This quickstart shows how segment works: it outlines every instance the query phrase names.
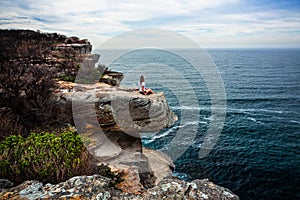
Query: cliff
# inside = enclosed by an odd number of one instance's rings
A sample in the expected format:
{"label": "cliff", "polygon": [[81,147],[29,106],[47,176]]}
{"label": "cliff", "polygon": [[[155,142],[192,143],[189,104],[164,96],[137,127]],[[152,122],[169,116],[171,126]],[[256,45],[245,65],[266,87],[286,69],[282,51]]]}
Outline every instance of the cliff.
{"label": "cliff", "polygon": [[[162,153],[154,150],[142,148],[140,133],[150,131],[157,131],[164,127],[170,127],[177,119],[176,115],[169,108],[165,97],[163,93],[157,93],[147,96],[142,95],[134,89],[112,86],[104,83],[88,84],[84,85],[59,81],[60,88],[54,94],[53,98],[56,98],[56,113],[69,120],[74,120],[78,131],[87,141],[86,146],[90,150],[100,163],[107,163],[112,169],[112,171],[123,174],[124,181],[112,188],[110,179],[99,175],[87,176],[78,176],[57,184],[46,184],[36,181],[27,181],[15,187],[7,189],[1,189],[0,199],[143,199],[147,200],[160,199],[240,199],[229,190],[211,183],[207,179],[188,182],[172,176],[172,172],[174,165],[171,159]],[[6,180],[2,180],[0,184],[4,187],[11,187],[11,183]]]}
{"label": "cliff", "polygon": [[[207,180],[196,180],[189,182],[172,177],[172,171],[175,166],[170,158],[160,152],[142,147],[141,138],[141,133],[158,131],[166,127],[170,127],[177,119],[176,115],[170,109],[163,93],[156,93],[148,96],[142,95],[135,89],[118,86],[124,75],[117,72],[111,72],[104,67],[100,68],[100,83],[81,84],[62,81],[63,80],[75,80],[75,76],[82,65],[92,65],[86,72],[87,78],[94,74],[99,80],[99,71],[95,71],[94,66],[100,56],[90,54],[92,47],[88,41],[73,37],[68,38],[57,34],[37,33],[33,31],[17,30],[1,30],[1,36],[0,55],[2,67],[0,77],[1,85],[8,86],[0,88],[1,106],[0,114],[1,118],[0,137],[5,137],[4,133],[23,132],[25,136],[36,126],[41,127],[67,123],[75,127],[85,142],[86,147],[100,163],[106,163],[111,167],[112,171],[123,174],[124,181],[113,187],[110,179],[99,175],[74,177],[58,184],[46,184],[36,181],[27,181],[11,189],[12,183],[4,179],[0,179],[0,199],[163,199],[238,199],[238,197],[228,190],[212,183]],[[89,79],[81,79],[85,81]]]}
{"label": "cliff", "polygon": [[64,120],[55,114],[55,110],[52,109],[53,103],[50,99],[52,92],[55,87],[55,79],[70,81],[74,81],[82,62],[88,58],[91,54],[92,45],[86,40],[71,37],[71,39],[63,35],[55,33],[44,33],[27,30],[0,30],[0,119],[0,141],[12,134],[19,134],[26,137],[35,129],[42,129],[41,128],[65,124]]}
{"label": "cliff", "polygon": [[[172,161],[167,156],[163,156],[157,152],[149,150],[143,150],[141,142],[141,132],[154,132],[170,126],[177,120],[177,116],[170,109],[163,93],[156,93],[148,96],[140,94],[137,90],[123,87],[115,87],[104,83],[88,84],[89,85],[70,83],[59,81],[60,88],[55,94],[57,101],[57,106],[56,111],[58,115],[75,122],[77,130],[86,141],[86,147],[97,159],[101,163],[106,163],[115,171],[124,173],[125,180],[119,187],[134,193],[141,191],[142,189],[151,187],[158,183],[158,181],[172,173],[171,168],[174,168]],[[160,163],[159,167],[150,163]]]}
{"label": "cliff", "polygon": [[[157,199],[161,198],[174,199],[240,199],[228,189],[215,185],[207,180],[195,180],[190,182],[184,181],[172,176],[172,171],[175,167],[171,159],[166,155],[158,151],[142,148],[141,139],[141,133],[146,132],[154,132],[170,126],[177,120],[177,116],[170,109],[164,94],[159,92],[151,95],[141,95],[135,88],[115,87],[104,83],[100,83],[85,85],[72,83],[60,82],[60,89],[56,94],[59,104],[61,108],[71,108],[71,103],[73,103],[72,110],[73,116],[69,115],[71,112],[64,110],[59,114],[74,120],[77,128],[84,138],[88,138],[89,142],[86,145],[100,163],[105,163],[109,165],[114,172],[122,173],[124,181],[116,186],[124,192],[117,192],[111,189],[98,188],[97,192],[90,194],[88,189],[82,193],[74,195],[79,195],[81,199],[88,196],[117,199]],[[102,178],[95,176],[102,181]]]}

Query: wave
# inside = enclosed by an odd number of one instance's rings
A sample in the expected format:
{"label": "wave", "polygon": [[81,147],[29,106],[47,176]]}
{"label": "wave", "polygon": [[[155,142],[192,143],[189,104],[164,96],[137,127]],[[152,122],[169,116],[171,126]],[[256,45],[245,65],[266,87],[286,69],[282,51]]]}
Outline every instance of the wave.
{"label": "wave", "polygon": [[[280,114],[287,113],[296,114],[300,114],[299,112],[293,111],[275,110],[254,108],[244,109],[231,108],[227,108],[227,112],[236,112],[241,113],[250,114],[254,112],[257,113],[257,112],[270,113]],[[172,106],[171,109],[178,110],[208,110],[212,108],[210,107],[205,107],[183,106]],[[223,110],[223,108],[215,108],[216,110],[221,109]]]}
{"label": "wave", "polygon": [[242,109],[228,108],[227,110],[230,112],[236,112],[240,113],[251,114],[251,112],[257,112],[270,113],[274,114],[273,113],[279,114],[288,113],[299,114],[298,112],[292,111],[275,110],[263,109]]}
{"label": "wave", "polygon": [[185,180],[188,181],[192,180],[192,177],[189,175],[185,173],[179,172],[174,171],[173,174],[175,176],[181,179],[181,180]]}
{"label": "wave", "polygon": [[250,121],[256,122],[256,119],[251,117],[247,117],[247,119],[252,120]]}
{"label": "wave", "polygon": [[200,107],[186,106],[175,106],[171,107],[171,109],[178,110],[201,110],[201,108]]}
{"label": "wave", "polygon": [[273,97],[275,98],[229,98],[225,100],[228,102],[234,103],[247,102],[264,102],[268,101],[272,102],[277,101],[285,101],[283,102],[292,101],[299,101],[300,99],[300,98],[294,97],[275,97],[277,98]]}
{"label": "wave", "polygon": [[143,136],[142,139],[145,140],[147,141],[143,141],[147,144],[150,143],[156,140],[157,139],[162,138],[168,135],[172,132],[178,129],[179,127],[180,126],[175,126],[171,128],[164,132],[160,134],[159,133],[151,137]]}
{"label": "wave", "polygon": [[299,121],[291,120],[290,121],[290,122],[300,124],[300,122]]}
{"label": "wave", "polygon": [[204,122],[195,121],[191,122],[187,122],[182,125],[176,125],[170,128],[163,132],[160,132],[151,137],[143,136],[142,139],[145,144],[148,144],[156,140],[164,137],[169,135],[169,134],[174,132],[178,130],[180,128],[182,128],[192,125],[207,124],[207,122]]}

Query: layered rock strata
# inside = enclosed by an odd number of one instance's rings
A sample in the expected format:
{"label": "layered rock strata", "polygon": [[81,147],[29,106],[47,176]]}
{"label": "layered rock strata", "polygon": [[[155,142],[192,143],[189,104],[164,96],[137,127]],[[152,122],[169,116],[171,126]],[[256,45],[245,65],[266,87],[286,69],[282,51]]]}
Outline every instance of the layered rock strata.
{"label": "layered rock strata", "polygon": [[161,130],[162,128],[169,127],[177,120],[177,116],[170,109],[163,93],[159,92],[148,96],[143,95],[134,89],[119,87],[114,87],[104,83],[100,83],[87,85],[75,84],[60,82],[61,87],[60,91],[56,93],[56,96],[59,107],[57,110],[58,114],[64,115],[70,122],[74,121],[79,133],[88,138],[88,145],[95,156],[103,160],[112,158],[119,155],[123,149],[129,152],[142,152],[140,133],[145,132],[155,132]]}
{"label": "layered rock strata", "polygon": [[[58,114],[63,116],[67,119],[73,120],[78,131],[82,136],[89,151],[98,159],[99,163],[103,163],[107,164],[115,171],[123,171],[125,181],[119,187],[129,192],[138,193],[145,188],[153,187],[162,178],[172,173],[171,168],[174,168],[172,161],[168,158],[160,155],[154,151],[149,150],[143,151],[141,140],[141,132],[155,132],[172,125],[177,120],[177,116],[170,109],[163,93],[159,92],[151,95],[142,95],[137,90],[123,87],[115,87],[104,83],[88,84],[73,84],[64,82],[60,82],[61,88],[56,94],[58,109]],[[160,169],[158,165],[163,166],[163,172],[157,173]],[[154,175],[159,173],[159,176]]]}

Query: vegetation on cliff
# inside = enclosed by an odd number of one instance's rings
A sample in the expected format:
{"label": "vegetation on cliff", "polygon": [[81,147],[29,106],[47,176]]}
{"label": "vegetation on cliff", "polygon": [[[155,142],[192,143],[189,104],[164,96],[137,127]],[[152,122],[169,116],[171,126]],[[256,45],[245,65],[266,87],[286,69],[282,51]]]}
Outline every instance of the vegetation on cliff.
{"label": "vegetation on cliff", "polygon": [[57,80],[60,79],[70,81],[74,81],[82,62],[90,55],[91,49],[90,43],[86,40],[81,40],[76,37],[68,37],[54,33],[44,33],[27,30],[0,30],[0,170],[0,178],[4,178],[9,179],[16,184],[20,183],[26,180],[37,180],[47,183],[57,183],[68,179],[77,175],[86,175],[99,174],[111,178],[111,184],[114,185],[122,181],[121,174],[113,173],[108,166],[104,165],[97,166],[97,161],[84,146],[81,138],[74,130],[63,128],[66,122],[63,116],[58,115],[56,109],[56,98],[53,94],[57,88]]}
{"label": "vegetation on cliff", "polygon": [[[65,36],[54,33],[42,33],[29,30],[0,30],[0,124],[0,140],[2,140],[7,136],[13,134],[20,134],[27,137],[31,131],[38,127],[53,126],[64,122],[64,120],[56,115],[51,96],[52,92],[56,87],[54,78],[61,77],[68,80],[73,80],[80,67],[80,63],[87,55],[91,50],[91,46],[87,40],[80,40],[74,37],[68,38]],[[80,42],[84,44],[72,46],[72,42]]]}
{"label": "vegetation on cliff", "polygon": [[113,184],[119,183],[121,180],[119,174],[112,173],[108,167],[104,165],[97,166],[97,162],[93,157],[86,149],[82,142],[81,137],[75,132],[70,130],[66,130],[59,134],[46,132],[42,133],[31,133],[29,137],[25,138],[19,135],[12,135],[7,137],[2,141],[0,143],[0,177],[4,177],[7,178],[15,183],[20,183],[26,180],[38,180],[47,183],[57,183],[68,179],[77,175],[88,175],[99,174],[110,178],[113,180]]}

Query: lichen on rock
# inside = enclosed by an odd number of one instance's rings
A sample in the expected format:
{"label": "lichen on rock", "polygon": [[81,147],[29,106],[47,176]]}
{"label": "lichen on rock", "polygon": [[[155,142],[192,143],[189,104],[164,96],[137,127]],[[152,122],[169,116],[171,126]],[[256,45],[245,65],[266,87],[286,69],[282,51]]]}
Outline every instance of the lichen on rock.
{"label": "lichen on rock", "polygon": [[195,180],[190,182],[184,181],[174,177],[165,178],[155,187],[142,191],[138,194],[134,194],[126,192],[123,192],[110,186],[110,179],[99,175],[95,175],[91,176],[76,176],[64,182],[55,185],[49,184],[44,185],[37,181],[27,181],[15,187],[0,193],[0,199],[79,199],[113,199],[117,200],[120,199],[127,200],[131,199],[142,200],[165,199],[171,200],[176,199],[195,200],[193,199],[213,200],[217,199],[230,200],[237,200],[240,198],[229,190],[211,183],[207,179],[199,180]]}

